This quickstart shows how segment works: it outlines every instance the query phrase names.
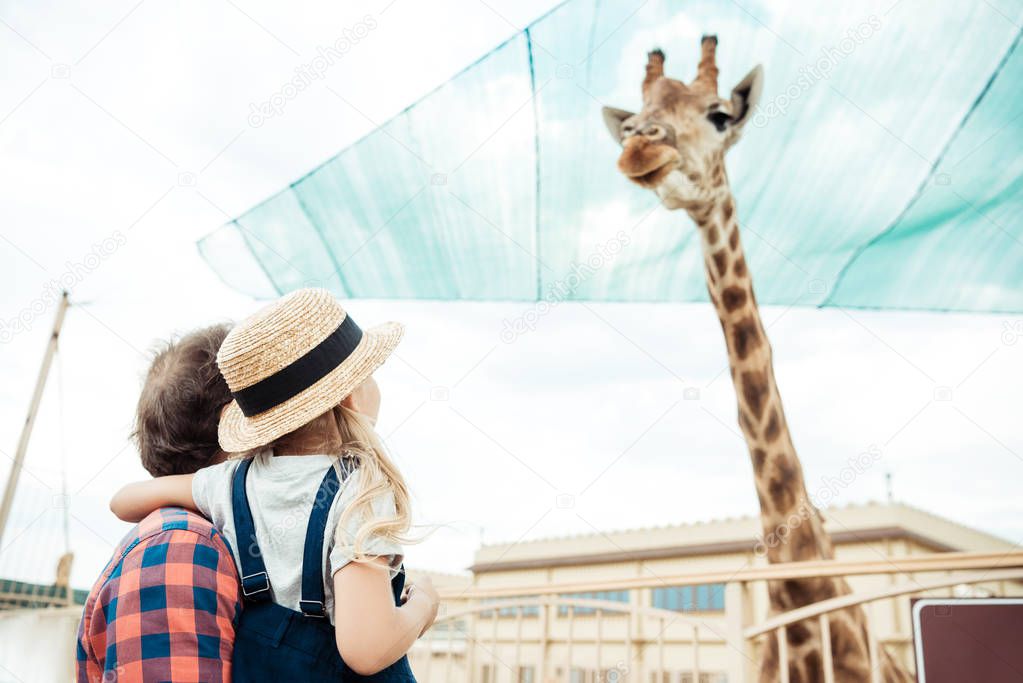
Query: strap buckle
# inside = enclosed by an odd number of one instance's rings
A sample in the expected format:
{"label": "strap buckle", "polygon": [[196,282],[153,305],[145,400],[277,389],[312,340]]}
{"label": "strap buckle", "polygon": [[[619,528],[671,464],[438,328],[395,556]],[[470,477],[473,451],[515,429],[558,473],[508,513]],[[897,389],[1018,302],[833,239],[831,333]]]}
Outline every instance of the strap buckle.
{"label": "strap buckle", "polygon": [[301,611],[305,617],[324,618],[326,617],[324,601],[316,600],[307,600],[303,599],[299,601]]}
{"label": "strap buckle", "polygon": [[270,590],[270,585],[268,575],[266,571],[263,571],[248,575],[243,576],[241,580],[241,586],[244,597],[250,598]]}

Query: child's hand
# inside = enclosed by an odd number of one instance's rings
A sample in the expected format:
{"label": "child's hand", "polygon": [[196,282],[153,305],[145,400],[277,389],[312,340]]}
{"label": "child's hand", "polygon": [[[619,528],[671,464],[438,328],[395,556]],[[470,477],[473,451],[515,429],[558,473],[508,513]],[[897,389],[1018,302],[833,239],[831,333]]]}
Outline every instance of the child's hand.
{"label": "child's hand", "polygon": [[427,617],[423,627],[419,635],[421,637],[433,624],[436,618],[439,607],[439,596],[431,580],[428,576],[424,576],[406,587],[406,592],[405,601],[414,600],[423,601],[427,611]]}
{"label": "child's hand", "polygon": [[114,495],[110,503],[110,509],[121,520],[134,523],[139,521],[158,508],[168,506],[178,506],[195,510],[195,505],[191,493],[192,474],[188,475],[171,475],[126,485]]}

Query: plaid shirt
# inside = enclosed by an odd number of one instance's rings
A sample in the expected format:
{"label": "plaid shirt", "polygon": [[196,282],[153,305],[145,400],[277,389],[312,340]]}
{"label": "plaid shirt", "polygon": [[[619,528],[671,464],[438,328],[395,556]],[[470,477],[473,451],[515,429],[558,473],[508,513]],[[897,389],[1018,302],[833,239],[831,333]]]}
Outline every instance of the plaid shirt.
{"label": "plaid shirt", "polygon": [[238,576],[226,538],[204,518],[179,508],[163,508],[150,514],[136,526],[122,542],[89,594],[79,628],[77,647],[77,678],[79,682],[140,681],[230,681],[235,628],[241,608]]}

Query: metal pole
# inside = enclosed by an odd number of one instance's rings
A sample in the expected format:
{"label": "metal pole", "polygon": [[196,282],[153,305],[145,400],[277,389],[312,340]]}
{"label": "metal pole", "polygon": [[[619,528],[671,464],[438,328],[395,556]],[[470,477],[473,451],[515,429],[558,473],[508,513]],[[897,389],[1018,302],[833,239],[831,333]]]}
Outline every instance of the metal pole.
{"label": "metal pole", "polygon": [[2,549],[2,540],[13,502],[19,478],[23,467],[29,441],[53,357],[57,349],[58,338],[69,302],[68,293],[64,291],[59,302],[51,335],[44,356],[30,404],[28,413],[21,434],[0,507],[0,549]]}
{"label": "metal pole", "polygon": [[540,683],[547,683],[547,661],[549,648],[551,608],[550,596],[544,598],[540,606],[541,612],[540,637],[538,652],[536,672],[536,680]]}
{"label": "metal pole", "polygon": [[727,630],[727,644],[731,646],[727,667],[727,678],[729,682],[746,683],[751,680],[751,672],[748,662],[754,661],[751,643],[745,638],[744,629],[751,620],[752,608],[752,597],[745,583],[738,581],[726,582],[725,597],[725,606]]}

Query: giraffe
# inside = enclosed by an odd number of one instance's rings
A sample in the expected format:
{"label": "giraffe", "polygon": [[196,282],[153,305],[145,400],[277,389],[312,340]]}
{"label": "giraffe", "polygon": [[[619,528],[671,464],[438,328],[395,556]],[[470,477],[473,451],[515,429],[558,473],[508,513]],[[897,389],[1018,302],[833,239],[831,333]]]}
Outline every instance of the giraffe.
{"label": "giraffe", "polygon": [[[833,559],[833,548],[822,517],[809,498],[800,461],[796,453],[773,372],[772,353],[758,309],[742,245],[734,198],[728,182],[724,161],[725,152],[738,140],[760,97],[764,72],[759,64],[734,88],[729,99],[720,98],[717,91],[716,36],[703,36],[696,79],[689,85],[664,75],[665,54],[658,49],[649,53],[642,85],[642,109],[638,114],[605,106],[602,116],[612,136],[622,147],[617,168],[634,183],[655,191],[666,209],[685,209],[700,233],[708,293],[724,333],[738,408],[738,419],[752,462],[764,539],[785,537],[778,543],[763,543],[769,563]],[[835,680],[861,683],[870,680],[866,615],[858,606],[834,614],[829,620]],[[847,583],[840,577],[775,581],[768,584],[769,604],[774,614],[851,592]],[[787,628],[789,681],[799,683],[823,680],[820,629],[816,619]],[[762,653],[759,674],[761,682],[778,680],[780,672],[776,639],[770,638]],[[887,682],[914,680],[899,662],[883,651],[880,677]]]}

